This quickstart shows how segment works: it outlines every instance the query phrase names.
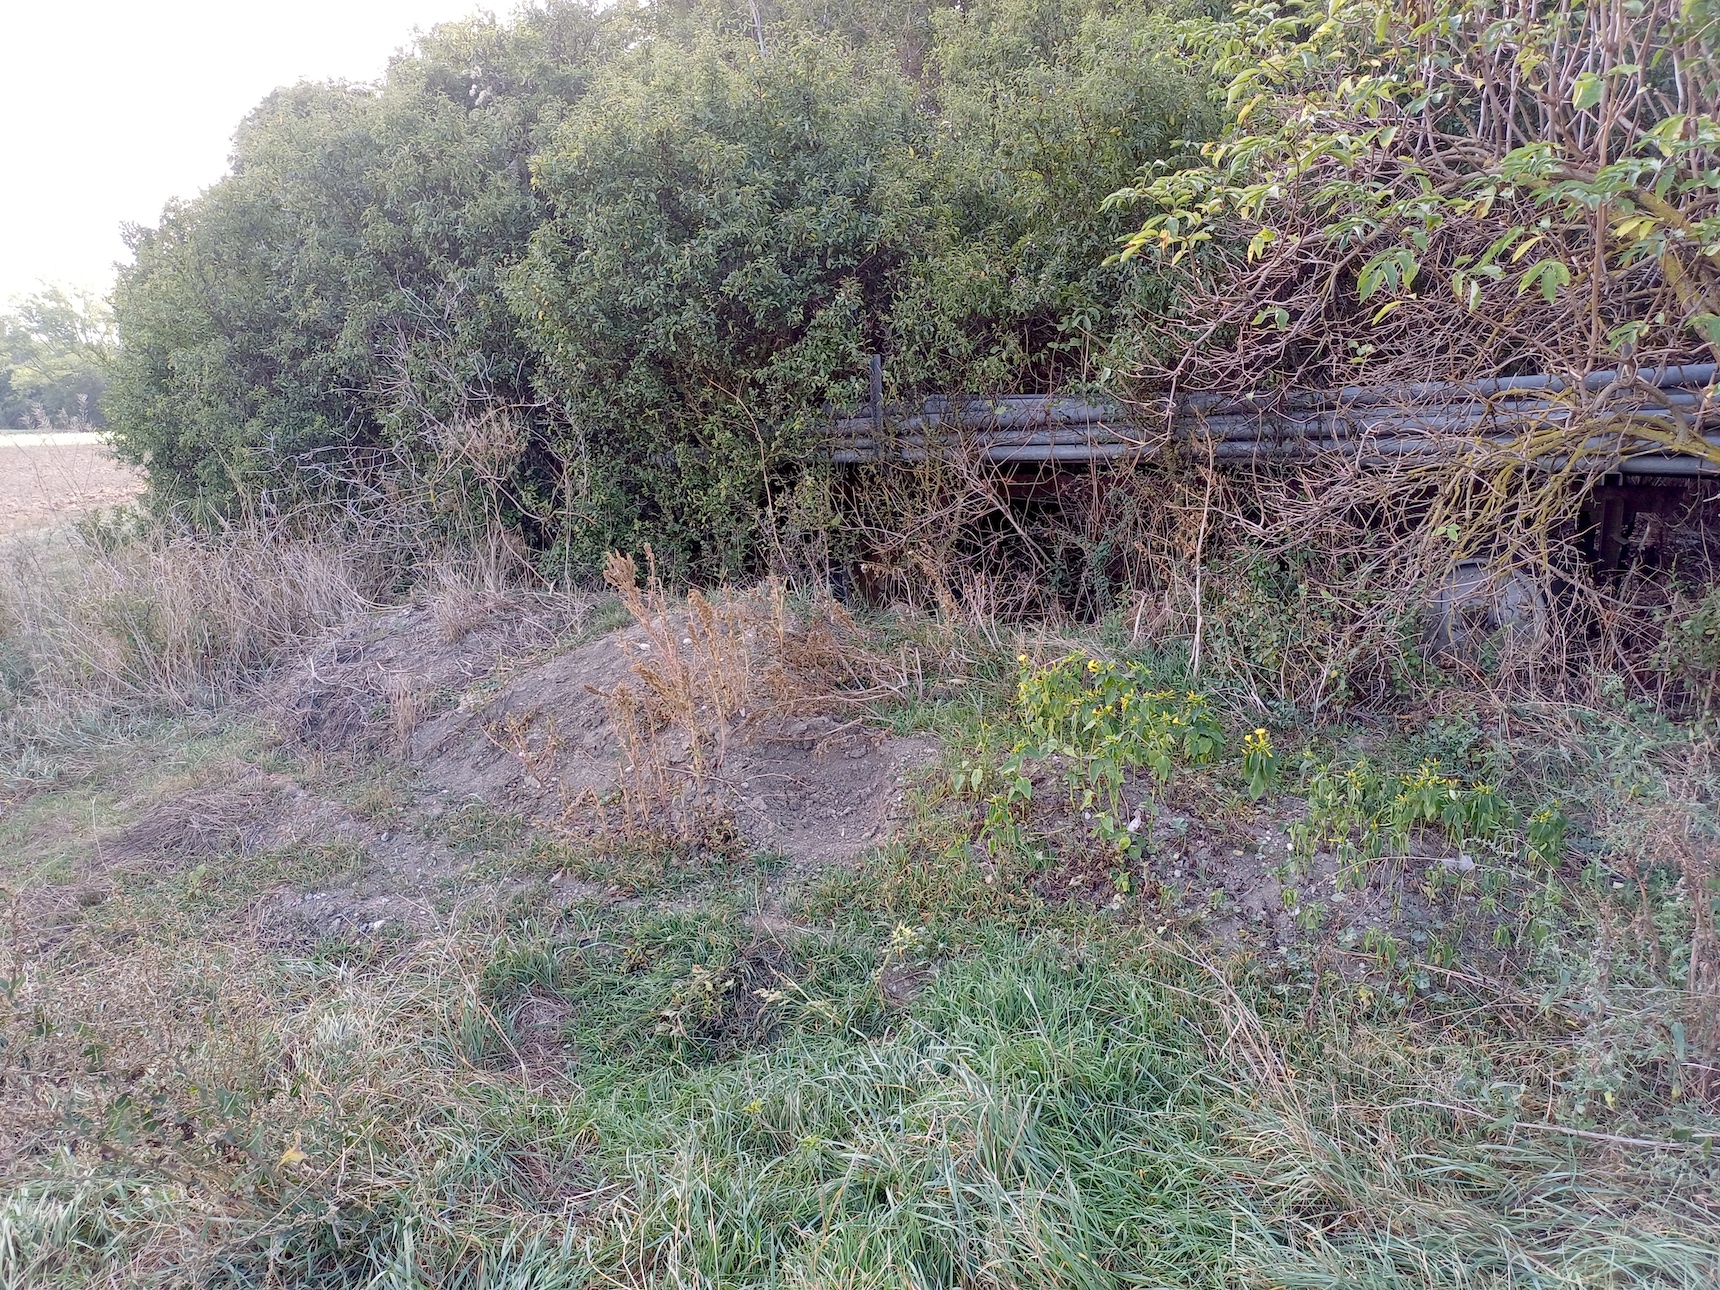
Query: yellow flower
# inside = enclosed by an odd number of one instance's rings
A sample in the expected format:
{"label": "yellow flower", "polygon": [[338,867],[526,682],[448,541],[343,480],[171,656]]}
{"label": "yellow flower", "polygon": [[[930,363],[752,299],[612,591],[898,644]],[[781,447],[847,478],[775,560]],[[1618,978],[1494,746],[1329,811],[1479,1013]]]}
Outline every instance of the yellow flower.
{"label": "yellow flower", "polygon": [[1088,670],[1095,673],[1100,670],[1100,662],[1096,659],[1089,659],[1087,666]]}

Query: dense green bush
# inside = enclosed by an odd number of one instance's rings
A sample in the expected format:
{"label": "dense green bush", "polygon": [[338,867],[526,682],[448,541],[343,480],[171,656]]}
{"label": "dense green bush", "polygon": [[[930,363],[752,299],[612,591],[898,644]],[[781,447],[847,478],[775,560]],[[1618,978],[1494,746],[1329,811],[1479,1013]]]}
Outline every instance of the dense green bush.
{"label": "dense green bush", "polygon": [[156,496],[212,512],[336,482],[347,489],[464,452],[465,428],[503,414],[521,433],[503,462],[505,496],[536,544],[587,566],[604,547],[652,541],[676,574],[740,573],[754,561],[760,505],[814,463],[803,434],[831,405],[863,398],[868,354],[886,354],[892,394],[1099,382],[1114,368],[1121,321],[1157,305],[1158,269],[1105,262],[1129,227],[1100,204],[1148,164],[1214,124],[1204,79],[1168,57],[1167,16],[1146,0],[1019,0],[642,4],[603,9],[561,0],[501,22],[485,19],[438,28],[376,86],[302,85],[275,93],[239,129],[230,176],[132,237],[137,259],[115,293],[123,350],[107,405],[126,453],[147,465]]}
{"label": "dense green bush", "polygon": [[930,219],[914,202],[925,181],[906,157],[928,134],[909,81],[889,65],[808,39],[763,59],[752,46],[711,42],[690,50],[652,43],[611,67],[534,162],[534,185],[550,206],[513,278],[515,306],[539,362],[539,386],[565,414],[594,480],[590,535],[601,543],[629,529],[708,568],[731,569],[744,560],[764,470],[777,468],[798,420],[828,399],[851,393],[905,261],[925,247]]}
{"label": "dense green bush", "polygon": [[579,94],[603,32],[599,20],[581,6],[529,10],[511,27],[485,21],[440,28],[392,67],[382,86],[301,85],[274,93],[247,118],[235,137],[231,174],[196,200],[169,205],[158,228],[133,233],[134,266],[122,274],[114,299],[123,348],[107,403],[123,450],[146,465],[158,494],[224,506],[264,488],[294,488],[305,454],[333,446],[396,447],[414,452],[435,439],[434,428],[488,403],[521,404],[531,400],[530,363],[500,289],[501,272],[524,248],[536,211],[525,163],[542,127]]}

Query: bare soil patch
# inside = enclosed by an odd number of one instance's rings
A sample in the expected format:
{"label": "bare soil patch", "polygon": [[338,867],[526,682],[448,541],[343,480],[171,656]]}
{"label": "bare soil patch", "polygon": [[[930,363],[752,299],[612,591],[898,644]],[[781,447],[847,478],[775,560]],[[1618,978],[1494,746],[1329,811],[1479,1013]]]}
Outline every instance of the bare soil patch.
{"label": "bare soil patch", "polygon": [[116,459],[110,447],[100,442],[22,442],[28,437],[0,434],[0,537],[41,529],[96,509],[124,504],[138,497],[144,485],[138,471]]}
{"label": "bare soil patch", "polygon": [[[628,767],[622,764],[606,694],[625,681],[650,645],[640,633],[623,629],[518,674],[485,703],[457,706],[428,722],[413,735],[411,756],[431,781],[453,795],[503,805],[532,819],[575,827],[602,825]],[[711,778],[749,844],[813,865],[847,860],[880,839],[901,801],[907,769],[932,755],[928,742],[883,737],[876,731],[827,716],[763,720],[730,749]],[[685,749],[671,753],[685,770]]]}
{"label": "bare soil patch", "polygon": [[[651,659],[652,643],[644,631],[626,627],[565,648],[552,643],[581,616],[569,609],[561,623],[498,601],[487,620],[451,634],[430,608],[412,608],[361,624],[307,656],[285,681],[275,702],[284,737],[307,748],[388,750],[448,803],[480,802],[521,817],[532,825],[576,832],[612,824],[619,792],[630,769],[623,761],[608,695],[632,677],[635,664]],[[883,838],[902,807],[906,775],[934,754],[931,741],[886,737],[873,728],[825,715],[762,717],[730,744],[709,782],[749,846],[780,853],[804,869],[848,860]],[[687,773],[687,751],[670,749],[671,772]]]}

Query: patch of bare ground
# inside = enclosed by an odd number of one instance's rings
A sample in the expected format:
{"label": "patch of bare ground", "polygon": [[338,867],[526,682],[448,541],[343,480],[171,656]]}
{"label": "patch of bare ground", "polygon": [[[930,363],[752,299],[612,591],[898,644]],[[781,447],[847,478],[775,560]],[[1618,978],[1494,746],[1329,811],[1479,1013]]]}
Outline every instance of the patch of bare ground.
{"label": "patch of bare ground", "polygon": [[[667,638],[636,626],[604,630],[620,616],[613,600],[455,589],[432,600],[361,616],[278,670],[259,698],[280,748],[224,758],[190,776],[156,778],[100,808],[108,824],[59,812],[44,819],[68,865],[64,879],[35,886],[23,915],[38,953],[53,950],[92,908],[124,889],[215,882],[235,892],[231,916],[263,944],[304,948],[324,937],[369,938],[405,928],[419,933],[475,912],[499,911],[548,875],[529,855],[534,842],[576,843],[660,834],[636,816],[642,777],[615,724]],[[721,750],[700,765],[698,811],[733,855],[769,854],[775,892],[823,868],[848,862],[890,833],[913,768],[935,755],[931,741],[891,738],[848,715],[772,706],[761,698],[721,733]],[[671,722],[652,737],[656,780],[674,785],[695,774],[693,743]],[[556,873],[554,900],[628,899],[627,886]],[[704,842],[694,837],[681,845],[696,869]],[[746,647],[764,657],[771,642],[754,639]]]}
{"label": "patch of bare ground", "polygon": [[41,884],[20,893],[16,933],[33,955],[49,953],[77,928],[83,911],[104,904],[122,888],[178,883],[237,888],[243,900],[233,917],[262,944],[304,946],[323,936],[375,934],[389,927],[425,928],[439,920],[437,901],[465,867],[467,859],[438,837],[366,819],[346,804],[310,790],[292,778],[239,760],[210,768],[192,788],[155,794],[153,802],[118,802],[113,808],[131,821],[105,837],[96,832],[64,881]]}
{"label": "patch of bare ground", "polygon": [[92,435],[85,442],[36,442],[33,436],[0,434],[0,538],[45,528],[91,510],[124,504],[136,498],[143,488],[139,472],[116,459],[112,449]]}
{"label": "patch of bare ground", "polygon": [[1351,932],[1356,939],[1387,931],[1422,946],[1452,915],[1427,896],[1429,872],[1469,863],[1437,836],[1421,835],[1416,853],[1346,868],[1330,850],[1321,849],[1304,861],[1294,855],[1291,830],[1305,815],[1301,800],[1285,795],[1257,803],[1240,802],[1234,794],[1210,791],[1195,774],[1163,788],[1144,775],[1129,779],[1130,799],[1155,804],[1143,813],[1144,855],[1126,869],[1078,811],[1058,799],[1059,783],[1044,771],[1036,779],[1039,801],[1054,803],[1034,825],[1041,836],[1060,840],[1048,865],[1031,879],[1036,893],[1050,903],[1138,910],[1141,919],[1176,925],[1224,947],[1307,944]]}
{"label": "patch of bare ground", "polygon": [[[698,780],[699,808],[706,816],[730,819],[746,848],[783,855],[793,876],[850,860],[883,838],[904,809],[905,784],[912,769],[936,753],[929,740],[893,738],[844,714],[796,710],[777,695],[754,694],[751,708],[731,713],[713,748],[671,722],[652,732],[650,767],[617,728],[630,696],[688,627],[685,613],[580,639],[592,613],[590,603],[498,597],[463,609],[453,630],[446,606],[418,605],[362,620],[307,654],[280,681],[269,705],[288,744],[315,755],[354,753],[390,759],[410,776],[422,800],[411,811],[420,821],[479,803],[537,830],[586,837],[639,823],[632,814],[647,776],[672,787]],[[755,631],[736,648],[758,663],[757,689],[767,688],[764,658],[773,644]]]}
{"label": "patch of bare ground", "polygon": [[314,753],[350,752],[387,755],[409,760],[416,731],[427,718],[449,707],[472,702],[486,684],[584,630],[593,608],[588,598],[458,589],[436,598],[358,618],[286,667],[265,702],[265,711],[290,744]]}
{"label": "patch of bare ground", "polygon": [[[637,632],[623,630],[531,668],[471,706],[459,705],[427,722],[412,738],[411,756],[429,781],[454,797],[489,802],[543,823],[576,828],[597,828],[619,817],[621,789],[638,768],[625,764],[608,696],[627,680],[631,666],[650,646]],[[871,728],[827,715],[764,718],[724,752],[720,764],[704,776],[717,810],[732,812],[745,840],[754,848],[775,851],[805,867],[846,861],[879,840],[902,805],[905,775],[934,752],[927,741],[890,738]],[[664,741],[668,774],[691,777],[691,749],[671,738]]]}

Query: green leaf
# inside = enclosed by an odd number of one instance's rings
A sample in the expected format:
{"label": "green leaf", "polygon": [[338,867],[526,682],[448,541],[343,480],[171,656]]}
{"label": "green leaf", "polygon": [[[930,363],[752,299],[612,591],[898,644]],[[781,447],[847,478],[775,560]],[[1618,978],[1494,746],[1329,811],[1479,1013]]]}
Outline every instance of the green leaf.
{"label": "green leaf", "polygon": [[[1517,247],[1510,257],[1510,263],[1516,263],[1542,240],[1542,235],[1538,234]],[[1508,236],[1514,236],[1521,230],[1513,229]],[[1488,258],[1491,258],[1491,247]],[[1500,244],[1496,242],[1496,246]]]}
{"label": "green leaf", "polygon": [[1542,295],[1549,304],[1555,301],[1559,291],[1571,282],[1570,269],[1561,261],[1553,259],[1542,259],[1531,266],[1523,275],[1519,283],[1518,294],[1522,295],[1532,287],[1538,285]]}
{"label": "green leaf", "polygon": [[1595,106],[1601,99],[1604,89],[1604,80],[1598,73],[1584,72],[1579,75],[1574,83],[1572,95],[1572,106],[1578,110],[1586,110]]}
{"label": "green leaf", "polygon": [[1649,324],[1641,319],[1616,326],[1606,334],[1606,344],[1609,351],[1620,352],[1635,346],[1641,336],[1649,329]]}
{"label": "green leaf", "polygon": [[1382,288],[1392,294],[1410,289],[1419,267],[1415,253],[1407,248],[1397,248],[1377,255],[1365,265],[1358,276],[1357,294],[1359,302],[1365,302]]}

